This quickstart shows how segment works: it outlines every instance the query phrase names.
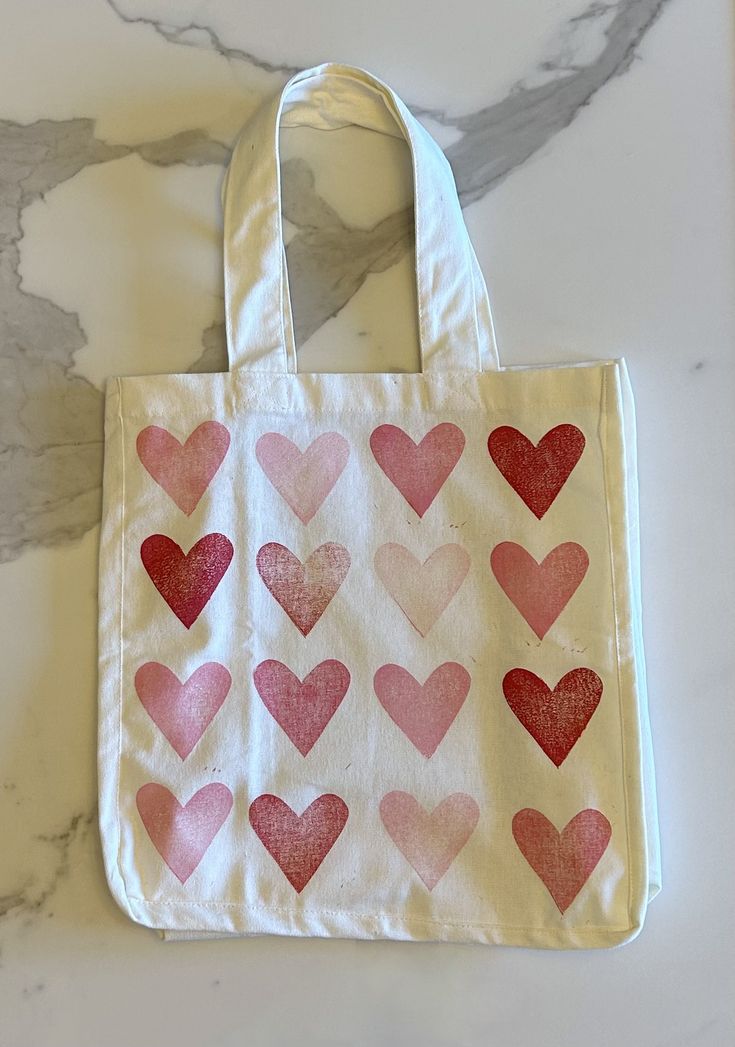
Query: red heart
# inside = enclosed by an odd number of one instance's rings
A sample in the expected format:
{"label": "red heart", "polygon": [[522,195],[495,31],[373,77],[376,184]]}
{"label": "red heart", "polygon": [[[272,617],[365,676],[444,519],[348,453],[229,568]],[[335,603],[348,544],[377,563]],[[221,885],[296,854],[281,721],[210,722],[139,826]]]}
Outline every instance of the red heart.
{"label": "red heart", "polygon": [[506,594],[541,640],[564,609],[585,576],[589,563],[588,555],[581,546],[573,542],[563,543],[552,550],[539,565],[522,546],[510,542],[503,542],[494,548],[491,554],[491,568],[498,582]]}
{"label": "red heart", "polygon": [[342,799],[333,794],[325,794],[319,797],[299,816],[280,798],[271,794],[264,794],[255,799],[249,809],[250,823],[266,849],[272,856],[296,891],[300,894],[322,863],[343,830],[349,814],[347,806]]}
{"label": "red heart", "polygon": [[428,758],[433,755],[461,708],[469,690],[471,679],[466,669],[458,663],[448,662],[437,667],[422,686],[406,669],[394,664],[383,665],[374,675],[374,687],[377,697],[392,719],[421,753]]}
{"label": "red heart", "polygon": [[513,818],[512,831],[519,849],[531,867],[545,885],[562,914],[570,906],[598,863],[608,845],[612,830],[609,822],[599,810],[587,809],[579,812],[560,833],[550,821],[537,810],[528,808],[518,812]]}
{"label": "red heart", "polygon": [[186,515],[191,515],[223,461],[230,444],[230,434],[225,426],[215,421],[207,421],[198,426],[190,435],[183,445],[165,429],[157,426],[148,426],[139,433],[136,444],[138,455],[141,462],[156,482],[163,488]]}
{"label": "red heart", "polygon": [[158,533],[145,539],[141,546],[141,558],[144,566],[155,586],[167,604],[187,629],[194,623],[211,597],[229,566],[234,552],[232,544],[226,536],[218,533],[211,533],[198,540],[187,555],[171,538]]}
{"label": "red heart", "polygon": [[515,428],[508,426],[497,427],[490,435],[488,441],[488,450],[499,471],[538,519],[542,518],[555,499],[579,460],[585,446],[585,436],[575,425],[562,424],[548,431],[536,445]]}
{"label": "red heart", "polygon": [[386,424],[375,429],[370,438],[370,447],[379,466],[419,516],[423,517],[457,463],[465,446],[465,438],[462,430],[452,423],[441,423],[428,432],[418,445],[399,427]]}
{"label": "red heart", "polygon": [[171,870],[183,884],[197,867],[228,816],[233,804],[232,792],[222,783],[213,783],[201,788],[183,807],[168,789],[158,783],[148,783],[139,789],[136,798],[137,807],[142,821],[154,846]]}
{"label": "red heart", "polygon": [[350,684],[350,673],[339,660],[327,660],[320,663],[302,681],[284,664],[275,660],[266,660],[257,666],[253,675],[255,686],[265,706],[303,756],[306,756],[319,738],[340,704]]}
{"label": "red heart", "polygon": [[259,550],[256,561],[258,571],[265,585],[303,636],[307,636],[321,617],[347,575],[350,564],[350,555],[346,548],[334,542],[327,542],[312,552],[304,564],[286,547],[278,543],[268,543]]}
{"label": "red heart", "polygon": [[215,662],[210,662],[200,666],[183,684],[168,667],[156,662],[148,662],[139,668],[135,675],[135,687],[142,704],[154,722],[180,757],[185,760],[202,736],[226,698],[231,686],[231,675],[225,667]]}
{"label": "red heart", "polygon": [[526,669],[514,668],[506,674],[503,680],[503,690],[507,703],[521,723],[557,767],[563,762],[585,729],[601,698],[603,685],[597,674],[588,668],[580,668],[569,671],[559,681],[552,691],[542,679]]}

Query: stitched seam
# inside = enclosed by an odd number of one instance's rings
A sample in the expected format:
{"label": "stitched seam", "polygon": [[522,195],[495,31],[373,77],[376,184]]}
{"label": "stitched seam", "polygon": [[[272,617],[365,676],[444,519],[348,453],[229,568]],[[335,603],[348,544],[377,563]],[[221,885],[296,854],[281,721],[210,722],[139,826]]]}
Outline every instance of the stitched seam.
{"label": "stitched seam", "polygon": [[121,850],[122,831],[121,826],[120,793],[122,738],[122,723],[124,684],[123,675],[123,655],[125,575],[125,525],[126,487],[124,421],[122,402],[122,384],[118,378],[118,415],[120,438],[121,474],[120,525],[119,616],[119,639],[118,643],[119,681],[117,728],[116,791],[115,805],[117,822],[117,861],[119,875],[127,893]]}

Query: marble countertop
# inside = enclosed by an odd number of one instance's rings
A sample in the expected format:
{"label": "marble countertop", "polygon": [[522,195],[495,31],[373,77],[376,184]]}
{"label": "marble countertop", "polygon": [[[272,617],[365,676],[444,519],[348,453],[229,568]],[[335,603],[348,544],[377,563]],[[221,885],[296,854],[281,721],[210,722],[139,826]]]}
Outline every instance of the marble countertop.
{"label": "marble countertop", "polygon": [[[0,422],[0,570],[4,683],[0,719],[0,1047],[281,1045],[577,1047],[726,1047],[735,1041],[735,1014],[727,976],[735,960],[733,798],[733,432],[735,309],[732,14],[726,0],[512,0],[349,4],[213,0],[78,0],[72,5],[5,0],[0,55],[0,359],[4,384]],[[542,363],[627,356],[638,408],[645,628],[662,834],[665,885],[638,940],[614,952],[565,954],[469,946],[263,939],[165,945],[118,911],[105,885],[96,824],[96,580],[104,382],[108,375],[225,369],[219,188],[232,139],[253,108],[294,70],[328,59],[362,65],[392,84],[447,150],[490,293],[503,363]],[[284,135],[284,208],[295,319],[303,370],[414,367],[410,256],[404,218],[411,183],[400,144],[348,129],[328,138],[301,129]]]}

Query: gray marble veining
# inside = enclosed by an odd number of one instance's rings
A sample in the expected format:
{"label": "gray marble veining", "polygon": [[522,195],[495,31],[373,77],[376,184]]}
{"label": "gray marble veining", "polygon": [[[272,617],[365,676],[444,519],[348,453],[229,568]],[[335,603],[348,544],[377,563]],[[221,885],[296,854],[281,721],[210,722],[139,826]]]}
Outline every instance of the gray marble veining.
{"label": "gray marble veining", "polygon": [[[78,316],[22,288],[19,272],[23,209],[86,167],[136,153],[149,164],[226,164],[228,149],[197,128],[152,143],[111,145],[97,137],[93,120],[79,118],[27,124],[0,121],[0,364],[3,386],[3,409],[0,418],[0,562],[12,559],[30,547],[60,544],[83,536],[99,519],[102,454],[102,394],[84,378],[73,373],[74,354],[87,343]],[[462,134],[447,150],[463,204],[478,200],[564,128],[606,83],[629,68],[641,40],[668,0],[624,0],[608,3],[594,1],[575,21],[601,29],[602,44],[588,62],[576,64],[573,46],[563,47],[558,57],[543,63],[544,82],[532,86],[518,85],[496,103],[457,118],[413,105],[413,111],[453,127]],[[410,245],[411,215],[400,211],[367,231],[349,227],[316,195],[310,170],[303,162],[291,162],[284,167],[284,213],[299,229],[288,247],[297,340],[301,343],[343,307],[370,274],[394,264]],[[125,13],[118,2],[106,0],[122,21],[147,25],[172,45],[211,49],[228,61],[246,63],[283,77],[295,71],[288,66],[270,64],[242,49],[226,46],[208,25],[192,23],[179,26]],[[203,354],[191,370],[220,370],[226,365],[222,327],[216,323],[202,333]]]}

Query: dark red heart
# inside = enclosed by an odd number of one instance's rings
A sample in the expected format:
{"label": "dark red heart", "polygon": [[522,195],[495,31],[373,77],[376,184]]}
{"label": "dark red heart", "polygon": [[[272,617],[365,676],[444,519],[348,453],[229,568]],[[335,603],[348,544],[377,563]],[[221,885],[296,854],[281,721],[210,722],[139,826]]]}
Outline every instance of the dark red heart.
{"label": "dark red heart", "polygon": [[154,585],[170,608],[187,629],[195,622],[217,587],[229,566],[234,552],[232,544],[224,534],[212,533],[203,537],[185,554],[179,545],[166,535],[156,534],[145,539],[141,546],[141,560]]}
{"label": "dark red heart", "polygon": [[249,819],[254,830],[295,890],[300,893],[316,872],[340,835],[347,821],[349,808],[341,798],[333,794],[324,794],[313,801],[299,817],[283,800],[273,794],[264,794],[254,799],[249,810]]}
{"label": "dark red heart", "polygon": [[561,424],[547,432],[535,446],[521,431],[509,426],[503,426],[495,429],[488,438],[488,451],[499,471],[538,519],[542,518],[561,490],[578,461],[585,447],[585,436],[575,425]]}
{"label": "dark red heart", "polygon": [[508,705],[521,723],[555,765],[559,767],[576,743],[589,722],[601,698],[603,685],[597,674],[588,668],[578,668],[566,673],[552,690],[541,678],[526,669],[514,668],[503,678],[503,690]]}

